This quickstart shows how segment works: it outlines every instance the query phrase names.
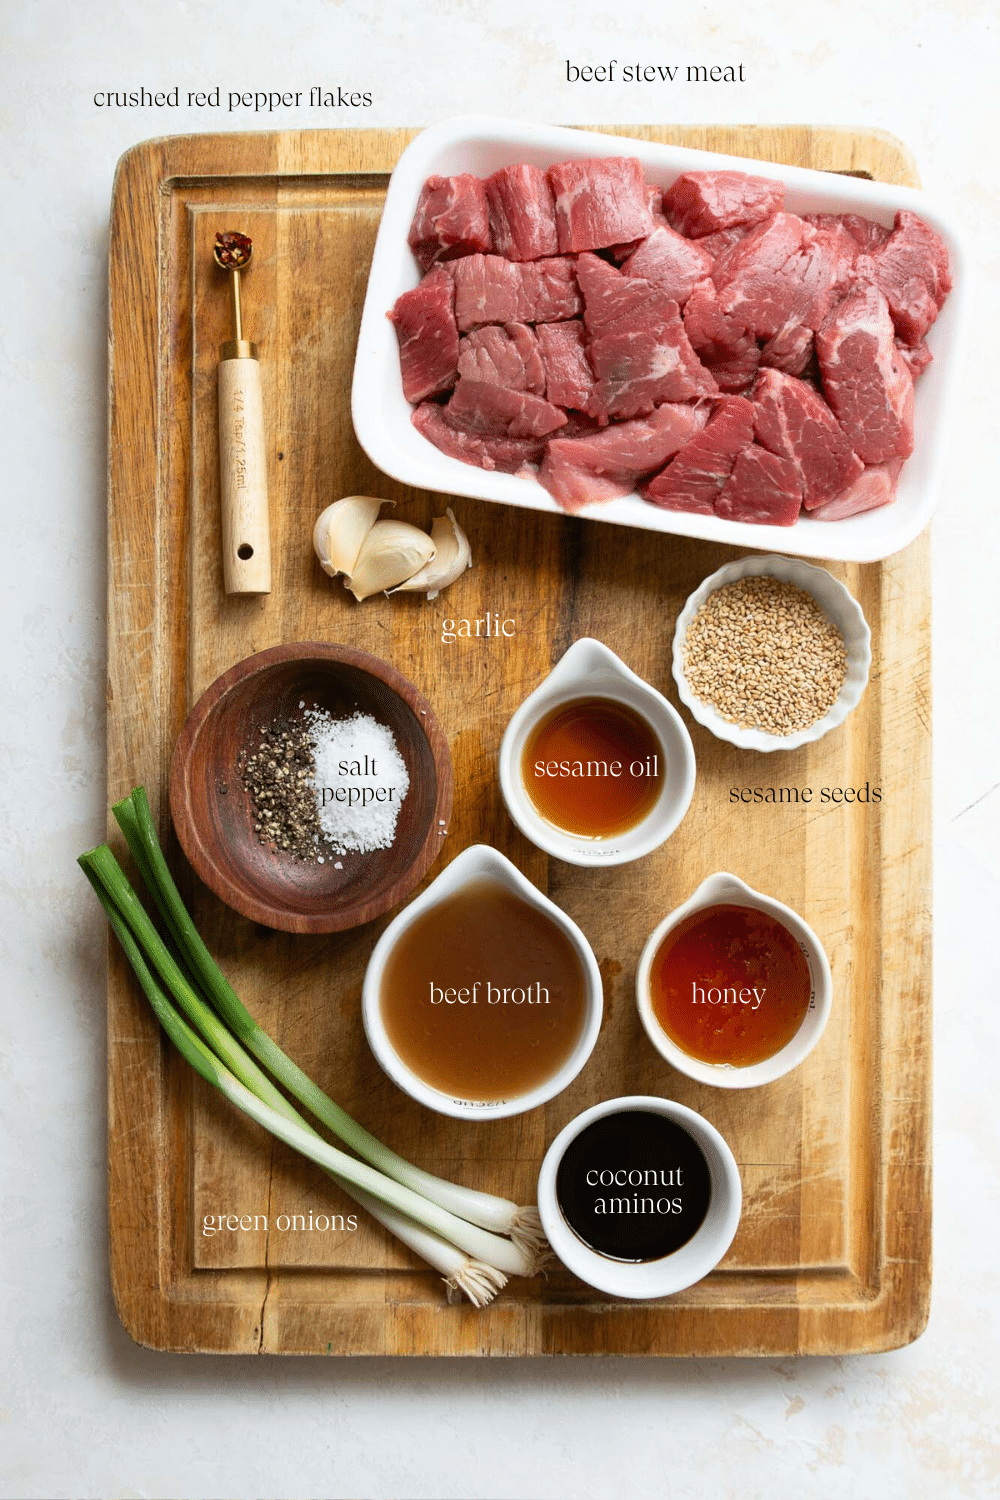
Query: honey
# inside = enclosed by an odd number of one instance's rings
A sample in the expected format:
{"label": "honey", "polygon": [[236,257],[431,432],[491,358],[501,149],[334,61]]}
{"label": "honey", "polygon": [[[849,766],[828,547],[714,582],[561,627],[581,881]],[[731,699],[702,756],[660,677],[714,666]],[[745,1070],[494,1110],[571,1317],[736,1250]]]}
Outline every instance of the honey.
{"label": "honey", "polygon": [[529,1093],[557,1073],[573,1052],[584,1030],[587,993],[584,966],[567,933],[545,912],[496,881],[485,879],[473,882],[427,910],[400,934],[386,962],[380,989],[381,1016],[388,1040],[404,1064],[423,1082],[457,1099],[486,1103],[503,1101]]}
{"label": "honey", "polygon": [[617,700],[586,696],[558,706],[541,719],[529,736],[522,755],[521,774],[526,793],[539,814],[562,831],[585,839],[602,840],[616,837],[639,825],[657,803],[667,770],[663,748],[653,729],[639,713]]}
{"label": "honey", "polygon": [[652,963],[649,984],[653,1012],[662,1029],[680,1049],[704,1063],[751,1066],[775,1055],[794,1037],[811,1003],[812,983],[808,961],[797,939],[779,920],[756,908],[725,904],[699,909],[665,935]]}

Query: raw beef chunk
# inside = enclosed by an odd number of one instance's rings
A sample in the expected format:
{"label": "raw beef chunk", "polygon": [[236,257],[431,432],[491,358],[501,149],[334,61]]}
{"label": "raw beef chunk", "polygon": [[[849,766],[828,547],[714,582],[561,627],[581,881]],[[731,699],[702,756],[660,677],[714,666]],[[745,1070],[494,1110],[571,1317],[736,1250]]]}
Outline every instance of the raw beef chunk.
{"label": "raw beef chunk", "polygon": [[448,263],[443,269],[455,282],[455,311],[458,328],[464,332],[491,323],[503,324],[526,321],[521,267],[499,256],[476,254]]}
{"label": "raw beef chunk", "polygon": [[890,230],[883,225],[859,215],[848,213],[837,214],[823,213],[802,215],[805,221],[817,228],[833,228],[840,227],[849,233],[864,254],[869,254],[880,246],[889,238]]}
{"label": "raw beef chunk", "polygon": [[715,284],[710,277],[697,284],[685,304],[683,318],[686,332],[701,361],[711,373],[720,389],[732,393],[742,393],[751,386],[760,362],[760,350],[756,340],[738,321],[725,318],[720,311]]}
{"label": "raw beef chunk", "polygon": [[456,381],[459,353],[459,339],[454,310],[455,290],[453,280],[442,270],[436,270],[425,277],[417,287],[400,296],[389,316],[395,327],[399,343],[400,361],[404,395],[409,402],[415,403],[448,390]]}
{"label": "raw beef chunk", "polygon": [[565,510],[577,510],[592,501],[616,498],[632,493],[640,476],[657,469],[705,425],[706,407],[664,404],[652,412],[648,418],[620,423],[596,433],[573,438],[559,436],[551,440],[539,473],[539,481]]}
{"label": "raw beef chunk", "polygon": [[933,360],[933,356],[925,341],[921,341],[913,347],[902,343],[897,337],[895,341],[897,350],[909,369],[914,381],[924,371]]}
{"label": "raw beef chunk", "polygon": [[650,481],[643,491],[647,499],[662,508],[714,514],[716,500],[731,474],[738,454],[753,442],[753,407],[751,401],[739,396],[729,396],[721,398],[703,431],[686,444],[667,467]]}
{"label": "raw beef chunk", "polygon": [[545,369],[535,332],[528,324],[509,323],[503,326],[487,325],[466,335],[461,339],[458,360],[458,374],[540,396],[546,395]]}
{"label": "raw beef chunk", "polygon": [[538,167],[522,164],[503,168],[486,180],[485,186],[489,209],[489,218],[494,252],[516,262],[523,262],[558,254],[559,248],[553,195],[546,173]]}
{"label": "raw beef chunk", "polygon": [[537,332],[538,347],[544,364],[547,398],[555,404],[567,409],[586,411],[594,384],[594,377],[586,355],[583,323],[577,319],[539,325]]}
{"label": "raw beef chunk", "polygon": [[[556,439],[549,443],[538,473],[538,480],[562,509],[572,513],[593,502],[622,498],[632,493],[636,482],[630,473],[623,478],[616,474],[603,472],[601,456],[573,452],[577,445],[590,439]],[[609,436],[618,434],[616,428],[603,430]]]}
{"label": "raw beef chunk", "polygon": [[848,284],[857,248],[844,230],[816,230],[795,215],[779,212],[716,260],[713,272],[721,315],[759,340],[769,340],[794,323],[815,330]]}
{"label": "raw beef chunk", "polygon": [[540,438],[479,437],[465,433],[448,425],[441,407],[433,402],[425,402],[413,411],[412,421],[417,430],[440,450],[447,455],[489,471],[517,473],[527,464],[537,463],[545,449],[545,440]]}
{"label": "raw beef chunk", "polygon": [[577,279],[584,297],[586,326],[593,338],[586,351],[597,382],[586,410],[601,420],[636,417],[664,402],[682,401],[716,393],[717,385],[698,358],[685,332],[677,302],[637,275],[626,275],[592,254],[581,254],[577,262]]}
{"label": "raw beef chunk", "polygon": [[798,471],[805,507],[810,510],[831,500],[861,475],[863,466],[823,398],[807,383],[772,369],[762,369],[754,390],[754,426],[757,442],[770,452],[792,462]]}
{"label": "raw beef chunk", "polygon": [[[647,182],[645,186],[648,207],[652,218],[653,232],[660,227],[670,227],[662,212],[662,189]],[[642,237],[608,247],[604,253],[610,256],[615,264],[620,265],[644,242]]]}
{"label": "raw beef chunk", "polygon": [[909,346],[919,343],[935,319],[952,285],[947,248],[938,235],[916,215],[906,210],[896,214],[894,229],[883,245],[871,252],[875,283],[885,296],[897,333]]}
{"label": "raw beef chunk", "polygon": [[696,283],[712,273],[713,257],[698,245],[665,226],[655,229],[625,261],[622,269],[626,275],[641,277],[683,306]]}
{"label": "raw beef chunk", "polygon": [[580,254],[576,264],[576,277],[584,302],[584,318],[587,330],[593,338],[611,331],[624,321],[630,321],[649,299],[650,286],[637,277],[627,277],[594,254]]}
{"label": "raw beef chunk", "polygon": [[677,303],[646,284],[650,294],[644,303],[591,342],[587,353],[597,381],[586,410],[599,419],[636,417],[664,402],[677,402],[718,393],[717,384],[699,360],[687,336]]}
{"label": "raw beef chunk", "polygon": [[558,321],[573,317],[581,311],[582,305],[572,261],[562,256],[521,264],[493,255],[470,255],[442,267],[455,281],[455,309],[458,326],[463,332],[491,323],[537,322]]}
{"label": "raw beef chunk", "polygon": [[502,436],[518,438],[543,438],[567,423],[565,413],[547,401],[526,391],[509,390],[495,384],[462,376],[451,399],[442,411],[448,425],[469,434],[479,436]]}
{"label": "raw beef chunk", "polygon": [[854,450],[864,463],[873,464],[911,454],[913,443],[913,385],[911,375],[894,344],[893,327],[886,299],[875,286],[864,286],[848,294],[831,312],[816,336],[816,346],[825,396]]}
{"label": "raw beef chunk", "polygon": [[884,464],[873,465],[864,469],[860,476],[839,495],[811,512],[812,520],[835,521],[889,504],[895,499],[898,476],[903,464],[903,459],[895,459]]}
{"label": "raw beef chunk", "polygon": [[583,311],[583,304],[577,284],[574,262],[568,257],[554,257],[541,259],[521,267],[526,311],[523,320],[538,323],[566,320],[575,317]]}
{"label": "raw beef chunk", "polygon": [[784,185],[779,182],[734,171],[687,172],[678,178],[663,198],[663,210],[675,230],[690,238],[696,238],[738,226],[754,226],[769,217],[782,207],[784,200]]}
{"label": "raw beef chunk", "polygon": [[699,238],[698,243],[699,247],[716,259],[746,236],[751,226],[736,226]]}
{"label": "raw beef chunk", "polygon": [[560,251],[564,253],[603,248],[646,237],[654,229],[642,167],[637,159],[625,157],[608,157],[566,162],[550,167],[548,175],[555,197],[555,208]]}
{"label": "raw beef chunk", "polygon": [[809,364],[814,352],[814,337],[811,329],[802,324],[792,323],[787,325],[765,344],[760,352],[760,364],[765,367],[773,368],[793,376],[802,376]]}
{"label": "raw beef chunk", "polygon": [[796,522],[801,506],[801,479],[797,466],[789,460],[772,454],[756,444],[751,444],[738,454],[730,477],[719,494],[714,511],[721,518],[749,523],[789,526]]}
{"label": "raw beef chunk", "polygon": [[438,261],[490,250],[491,245],[486,191],[482,180],[470,173],[450,177],[431,176],[423,186],[407,241],[424,271]]}

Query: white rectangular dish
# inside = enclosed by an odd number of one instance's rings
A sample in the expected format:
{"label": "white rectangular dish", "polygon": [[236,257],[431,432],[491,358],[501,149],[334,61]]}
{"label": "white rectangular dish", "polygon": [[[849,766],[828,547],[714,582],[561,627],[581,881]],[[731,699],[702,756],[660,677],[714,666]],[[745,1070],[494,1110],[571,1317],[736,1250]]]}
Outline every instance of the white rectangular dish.
{"label": "white rectangular dish", "polygon": [[391,175],[371,268],[358,341],[352,392],[352,417],[359,442],[375,465],[394,478],[412,486],[555,513],[561,509],[536,480],[477,468],[441,453],[411,425],[412,408],[403,395],[396,336],[387,314],[399,296],[416,285],[421,275],[406,239],[422,185],[428,176],[469,172],[485,177],[503,166],[523,162],[546,168],[557,162],[597,156],[637,156],[649,180],[666,189],[683,171],[729,168],[772,177],[786,183],[786,207],[793,212],[856,212],[891,227],[897,209],[909,209],[924,218],[946,241],[955,286],[927,339],[935,360],[915,385],[915,451],[902,469],[895,503],[838,522],[822,522],[803,515],[790,527],[754,525],[699,514],[662,510],[636,495],[588,505],[577,514],[587,518],[752,548],[852,562],[878,561],[902,549],[928,525],[944,478],[949,434],[961,376],[961,351],[969,304],[969,267],[955,223],[916,190],[811,170],[572,129],[481,117],[460,117],[429,127],[410,144]]}

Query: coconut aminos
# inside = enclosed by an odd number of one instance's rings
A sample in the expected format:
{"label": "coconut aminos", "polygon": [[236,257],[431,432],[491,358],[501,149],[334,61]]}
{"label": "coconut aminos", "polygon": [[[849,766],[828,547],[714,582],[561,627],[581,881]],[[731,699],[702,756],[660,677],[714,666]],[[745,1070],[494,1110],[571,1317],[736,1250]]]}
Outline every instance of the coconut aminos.
{"label": "coconut aminos", "polygon": [[564,1218],[579,1239],[597,1253],[619,1261],[647,1262],[675,1253],[693,1238],[706,1218],[711,1198],[711,1178],[706,1157],[689,1132],[668,1117],[650,1110],[633,1109],[600,1116],[571,1140],[560,1162],[556,1178],[556,1196]]}

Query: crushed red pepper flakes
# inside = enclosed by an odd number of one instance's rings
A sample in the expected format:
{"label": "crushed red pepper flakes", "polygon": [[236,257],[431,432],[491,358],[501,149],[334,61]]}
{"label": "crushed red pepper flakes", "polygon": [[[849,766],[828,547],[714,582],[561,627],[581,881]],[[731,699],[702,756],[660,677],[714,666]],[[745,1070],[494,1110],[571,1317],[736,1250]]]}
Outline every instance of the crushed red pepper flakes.
{"label": "crushed red pepper flakes", "polygon": [[245,266],[250,259],[252,248],[252,239],[239,231],[217,232],[215,240],[215,251],[217,260],[224,268],[238,270]]}

